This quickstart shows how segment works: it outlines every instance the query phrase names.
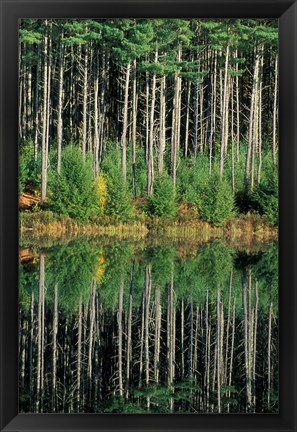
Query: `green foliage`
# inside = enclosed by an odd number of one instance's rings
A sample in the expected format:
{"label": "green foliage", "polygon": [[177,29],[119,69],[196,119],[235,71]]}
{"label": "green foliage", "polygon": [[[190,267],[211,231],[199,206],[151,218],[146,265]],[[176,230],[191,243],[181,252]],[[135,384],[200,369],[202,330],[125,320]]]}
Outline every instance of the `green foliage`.
{"label": "green foliage", "polygon": [[24,158],[20,158],[19,165],[19,193],[23,192],[24,189],[27,181],[29,171]]}
{"label": "green foliage", "polygon": [[36,186],[38,183],[38,169],[41,165],[40,164],[40,158],[35,162],[34,155],[34,145],[33,141],[29,140],[21,145],[20,149],[19,164],[19,192],[22,192],[27,185]]}
{"label": "green foliage", "polygon": [[188,161],[182,160],[179,169],[177,173],[177,188],[179,195],[183,201],[200,207],[202,195],[206,188],[209,176],[209,171],[208,158],[206,157],[200,156],[197,161],[193,160]]}
{"label": "green foliage", "polygon": [[58,284],[58,295],[60,307],[67,313],[76,313],[80,300],[84,303],[88,302],[90,297],[91,285],[94,281],[96,273],[97,255],[95,248],[87,242],[81,241],[80,243],[68,244],[58,248],[53,248],[49,257],[46,261],[46,277],[48,289],[47,294],[48,299],[53,302],[55,284]]}
{"label": "green foliage", "polygon": [[133,210],[133,205],[131,201],[131,195],[128,188],[127,182],[125,182],[123,178],[121,173],[118,173],[116,177],[107,177],[107,183],[109,192],[106,205],[106,214],[107,214],[113,217],[118,221],[120,220],[125,221],[129,220],[132,216]]}
{"label": "green foliage", "polygon": [[256,273],[258,278],[261,282],[262,286],[268,294],[269,300],[277,298],[278,292],[278,248],[277,244],[271,244],[268,248],[263,255],[255,267]]}
{"label": "green foliage", "polygon": [[60,214],[64,214],[76,219],[87,220],[97,215],[99,205],[94,184],[91,161],[87,160],[84,164],[80,150],[69,146],[64,149],[62,153],[61,173],[51,172],[49,186],[50,190],[49,197],[49,202],[52,210]]}
{"label": "green foliage", "polygon": [[[214,63],[222,72],[226,66],[226,56],[228,47],[228,74],[233,77],[238,76],[241,90],[239,103],[248,108],[249,104],[254,49],[263,45],[270,60],[276,60],[278,28],[276,20],[236,19],[135,19],[124,18],[120,19],[69,19],[63,20],[21,19],[19,32],[21,47],[20,57],[24,91],[29,88],[29,77],[33,89],[37,80],[37,69],[44,66],[42,56],[45,33],[53,42],[52,64],[59,64],[61,55],[66,59],[64,77],[64,90],[79,84],[85,53],[91,66],[88,73],[90,88],[94,92],[92,76],[97,65],[97,57],[104,59],[98,66],[102,82],[99,89],[108,109],[105,115],[110,115],[108,134],[104,139],[104,152],[99,168],[108,181],[108,189],[105,206],[97,207],[90,181],[92,168],[89,160],[86,164],[91,172],[87,175],[83,170],[73,180],[73,185],[67,184],[72,178],[70,172],[57,176],[55,172],[57,145],[56,128],[51,125],[49,149],[49,197],[53,210],[81,220],[101,221],[104,212],[116,220],[129,220],[133,215],[132,196],[132,156],[131,135],[127,135],[127,182],[122,179],[120,138],[122,130],[116,111],[115,107],[121,105],[113,102],[118,96],[122,99],[120,88],[127,64],[131,66],[130,85],[135,78],[138,95],[144,93],[146,82],[151,87],[153,74],[166,77],[164,94],[167,113],[165,126],[167,140],[169,139],[175,74],[181,78],[182,88],[182,98],[180,136],[181,140],[177,165],[175,195],[169,178],[165,176],[155,181],[154,192],[148,211],[159,217],[172,217],[176,215],[176,202],[184,201],[195,213],[216,226],[220,226],[234,214],[234,205],[228,184],[232,184],[231,142],[224,163],[224,181],[209,179],[210,172],[216,172],[219,163],[221,142],[220,135],[221,121],[217,122],[218,129],[214,131],[212,153],[212,169],[210,170],[209,115],[213,97],[212,88],[208,83],[213,83]],[[266,215],[270,224],[276,224],[278,219],[277,178],[268,161],[271,145],[271,120],[262,132],[262,162],[261,184],[252,192],[245,188],[244,177],[247,144],[244,139],[240,142],[238,155],[234,145],[234,183],[236,206],[240,212],[256,212]],[[34,137],[37,130],[38,146],[38,156],[34,158],[34,142],[21,142],[19,176],[21,192],[27,186],[40,189],[41,179],[41,142],[42,124],[35,125],[34,111],[36,102],[32,101],[31,110],[23,110],[22,117],[27,116],[28,126],[23,136]],[[141,119],[142,115],[137,118],[137,133],[135,173],[136,185],[137,210],[142,219],[147,201],[147,170],[144,140],[147,126]],[[198,129],[205,129],[205,145],[193,159],[194,145],[194,115],[198,108],[193,106],[196,95],[201,89],[205,103],[205,113]],[[75,132],[81,131],[81,116],[72,114],[72,123],[69,117],[69,105],[63,114],[63,143],[70,143]],[[188,156],[183,158],[187,85],[190,91]],[[170,143],[166,142],[164,157],[164,172],[171,172],[171,160]],[[157,113],[154,130],[155,149],[154,162],[157,167],[159,136]],[[209,52],[213,50],[215,62],[205,65],[201,61],[201,55],[205,49]],[[263,101],[272,107],[273,93],[263,85]],[[241,112],[240,136],[247,136],[247,116]],[[145,105],[144,98],[139,98],[138,110],[144,113]],[[110,80],[110,87],[116,86],[114,92],[105,92],[106,83]],[[94,106],[88,103],[88,116],[92,119]],[[156,96],[156,113],[160,111],[160,98]],[[254,163],[255,173],[259,163],[257,154]],[[272,70],[272,88],[276,70]],[[81,148],[81,142],[75,142],[74,147]],[[129,107],[133,93],[129,91]],[[62,164],[66,164],[63,151]],[[86,178],[82,183],[80,175]],[[189,81],[195,83],[191,88]]]}
{"label": "green foliage", "polygon": [[266,164],[266,173],[264,181],[262,181],[255,191],[255,198],[260,208],[260,213],[265,214],[269,223],[273,225],[277,225],[278,221],[278,171],[277,166],[273,166],[273,164]]}
{"label": "green foliage", "polygon": [[215,240],[210,243],[203,246],[200,252],[198,259],[198,267],[204,279],[204,286],[208,286],[211,290],[215,292],[218,287],[221,289],[229,282],[230,272],[233,265],[232,250],[219,240]]}
{"label": "green foliage", "polygon": [[200,212],[202,219],[211,223],[216,226],[220,226],[234,215],[234,197],[231,188],[229,184],[225,179],[221,179],[218,174],[213,174],[209,179],[208,183],[204,192],[201,198],[201,205]]}
{"label": "green foliage", "polygon": [[113,142],[108,142],[107,153],[102,163],[102,172],[104,173],[108,192],[106,204],[106,214],[113,217],[117,221],[126,221],[132,218],[133,211],[133,206],[131,201],[132,197],[131,195],[128,181],[125,182],[121,170],[121,154],[117,144]]}
{"label": "green foliage", "polygon": [[175,217],[177,210],[176,197],[172,181],[168,175],[164,174],[156,179],[154,186],[153,196],[150,199],[150,203],[152,214],[161,217]]}

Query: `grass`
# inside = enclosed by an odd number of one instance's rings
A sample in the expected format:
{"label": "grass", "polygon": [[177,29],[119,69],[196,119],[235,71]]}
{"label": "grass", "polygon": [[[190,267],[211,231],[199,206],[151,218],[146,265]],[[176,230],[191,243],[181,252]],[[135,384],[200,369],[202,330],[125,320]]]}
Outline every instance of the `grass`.
{"label": "grass", "polygon": [[35,235],[42,236],[63,237],[68,236],[73,237],[82,235],[95,236],[99,235],[118,236],[122,238],[131,237],[144,237],[148,234],[148,229],[144,224],[138,223],[118,223],[113,225],[85,223],[72,219],[68,216],[62,215],[57,215],[50,211],[40,211],[35,213],[29,212],[20,212],[20,230],[21,234],[25,232],[33,232]]}
{"label": "grass", "polygon": [[228,221],[223,227],[215,227],[208,223],[201,220],[195,215],[190,212],[180,214],[175,218],[143,218],[140,220],[128,222],[118,222],[108,218],[103,219],[101,223],[86,223],[71,219],[70,217],[62,215],[58,215],[50,211],[40,210],[35,212],[29,211],[20,211],[20,229],[21,237],[48,238],[60,239],[71,238],[77,238],[81,236],[95,237],[100,236],[123,239],[134,239],[161,238],[162,242],[166,238],[175,241],[184,240],[188,242],[194,241],[199,243],[211,240],[215,238],[223,238],[230,244],[243,244],[251,247],[253,243],[277,241],[278,235],[278,231],[277,227],[269,225],[265,217],[253,214],[241,215]]}

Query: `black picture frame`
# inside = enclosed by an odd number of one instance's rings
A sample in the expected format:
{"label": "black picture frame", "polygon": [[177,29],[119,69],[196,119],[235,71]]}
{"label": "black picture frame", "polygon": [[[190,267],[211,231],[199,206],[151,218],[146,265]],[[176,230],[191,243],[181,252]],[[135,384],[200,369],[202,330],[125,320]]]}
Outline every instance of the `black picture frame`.
{"label": "black picture frame", "polygon": [[[102,431],[213,431],[275,431],[282,432],[297,431],[297,349],[296,331],[297,327],[296,258],[297,168],[297,2],[290,0],[160,0],[53,0],[49,1],[33,0],[0,0],[1,58],[0,92],[1,112],[0,121],[1,141],[0,152],[1,176],[0,206],[1,216],[1,263],[0,314],[1,324],[0,345],[1,349],[0,368],[0,431]],[[279,414],[208,414],[204,415],[186,414],[164,414],[160,415],[138,414],[18,414],[18,203],[18,139],[17,135],[18,89],[18,19],[35,18],[121,17],[194,17],[209,18],[228,17],[279,18],[279,139],[280,143],[279,160],[280,171],[279,194],[280,215],[279,220],[279,345],[280,405]]]}

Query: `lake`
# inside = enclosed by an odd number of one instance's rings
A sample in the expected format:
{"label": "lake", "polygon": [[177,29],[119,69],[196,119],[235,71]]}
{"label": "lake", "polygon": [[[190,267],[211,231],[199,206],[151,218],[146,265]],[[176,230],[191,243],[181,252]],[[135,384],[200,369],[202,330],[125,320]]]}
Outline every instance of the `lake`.
{"label": "lake", "polygon": [[278,244],[265,244],[251,250],[232,247],[219,240],[198,244],[164,241],[138,241],[83,238],[41,248],[29,246],[30,254],[20,262],[19,279],[20,310],[19,359],[20,412],[99,413],[278,413]]}

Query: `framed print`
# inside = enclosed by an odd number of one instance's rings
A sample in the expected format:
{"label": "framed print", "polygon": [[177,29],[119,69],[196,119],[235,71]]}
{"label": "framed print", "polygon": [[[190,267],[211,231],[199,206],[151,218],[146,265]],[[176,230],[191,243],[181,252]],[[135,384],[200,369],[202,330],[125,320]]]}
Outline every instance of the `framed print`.
{"label": "framed print", "polygon": [[1,431],[41,430],[239,430],[296,431],[296,284],[295,275],[296,243],[295,225],[296,209],[296,21],[297,7],[294,1],[205,2],[199,1],[89,1],[1,1],[1,382]]}

